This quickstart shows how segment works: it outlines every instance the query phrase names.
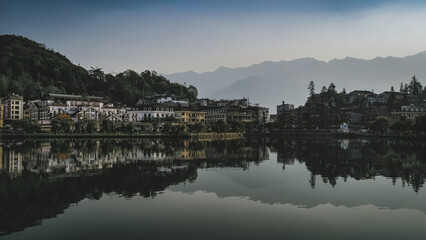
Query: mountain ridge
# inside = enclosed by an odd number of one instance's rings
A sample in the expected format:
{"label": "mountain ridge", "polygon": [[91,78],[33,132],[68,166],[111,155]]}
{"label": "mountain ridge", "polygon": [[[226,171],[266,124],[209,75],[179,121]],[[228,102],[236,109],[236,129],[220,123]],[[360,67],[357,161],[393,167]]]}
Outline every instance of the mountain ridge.
{"label": "mountain ridge", "polygon": [[[327,87],[332,81],[339,90],[345,88],[347,92],[358,89],[373,90],[377,92],[388,90],[393,86],[398,91],[401,82],[407,83],[414,74],[426,86],[426,50],[415,54],[402,57],[389,56],[385,57],[376,57],[372,59],[363,59],[348,57],[341,59],[333,59],[329,61],[324,61],[309,57],[292,60],[272,61],[266,61],[245,67],[230,68],[220,67],[215,71],[202,73],[190,76],[183,73],[165,75],[169,80],[188,83],[198,87],[200,97],[221,98],[233,98],[240,95],[248,96],[255,99],[260,99],[259,104],[269,107],[274,113],[276,105],[284,101],[298,105],[304,104],[308,95],[307,87],[310,81],[315,81],[317,93],[323,85]],[[264,84],[273,84],[268,88],[275,92],[276,87],[282,91],[273,99],[268,96],[269,101],[261,100],[267,93],[256,92],[246,88],[240,89],[234,84],[243,85],[250,79],[250,86],[262,90]],[[257,76],[257,84],[253,84]]]}

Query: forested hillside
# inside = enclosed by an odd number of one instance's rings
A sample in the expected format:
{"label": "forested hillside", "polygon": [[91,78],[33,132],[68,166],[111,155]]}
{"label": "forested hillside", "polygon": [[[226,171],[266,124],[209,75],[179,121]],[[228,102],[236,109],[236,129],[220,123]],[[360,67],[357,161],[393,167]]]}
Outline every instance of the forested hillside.
{"label": "forested hillside", "polygon": [[0,97],[4,97],[13,92],[24,96],[26,100],[39,98],[48,93],[58,93],[71,94],[94,95],[102,96],[111,101],[128,105],[134,105],[140,98],[153,95],[159,93],[169,92],[177,97],[192,100],[196,99],[198,93],[196,88],[192,86],[187,87],[181,84],[176,83],[172,83],[164,77],[159,75],[154,71],[145,71],[140,73],[130,70],[114,75],[110,74],[106,74],[99,68],[93,68],[87,70],[70,62],[66,57],[48,48],[44,45],[31,40],[24,37],[11,35],[0,35]]}

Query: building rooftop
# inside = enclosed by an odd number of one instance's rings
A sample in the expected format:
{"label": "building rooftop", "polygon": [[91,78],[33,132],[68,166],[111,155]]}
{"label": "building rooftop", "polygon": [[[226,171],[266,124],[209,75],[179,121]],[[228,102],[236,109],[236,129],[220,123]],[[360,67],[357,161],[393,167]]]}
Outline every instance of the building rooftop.
{"label": "building rooftop", "polygon": [[103,97],[93,96],[87,96],[77,95],[63,94],[59,94],[49,93],[49,97],[52,98],[72,99],[83,99],[85,98],[91,100],[101,100],[105,99]]}

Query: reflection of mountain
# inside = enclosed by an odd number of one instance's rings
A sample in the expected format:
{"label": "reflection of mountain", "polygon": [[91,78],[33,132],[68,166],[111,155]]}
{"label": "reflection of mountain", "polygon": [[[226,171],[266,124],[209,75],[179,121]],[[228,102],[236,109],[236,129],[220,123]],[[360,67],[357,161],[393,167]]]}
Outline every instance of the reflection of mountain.
{"label": "reflection of mountain", "polygon": [[283,168],[278,168],[276,163],[266,162],[256,168],[251,168],[248,173],[223,169],[213,172],[211,170],[198,177],[197,182],[184,187],[176,186],[171,189],[184,192],[206,191],[214,193],[220,197],[244,196],[256,201],[268,204],[289,204],[311,208],[323,204],[329,203],[337,206],[354,207],[371,204],[382,208],[399,209],[403,208],[420,210],[426,214],[426,206],[423,199],[415,193],[421,191],[426,177],[426,159],[424,149],[426,142],[417,142],[390,140],[371,140],[367,141],[353,140],[334,140],[274,139],[272,143],[272,154],[277,156],[277,162]]}
{"label": "reflection of mountain", "polygon": [[[139,195],[145,197],[151,197],[166,189],[191,193],[197,191],[213,192],[220,197],[238,196],[269,204],[277,203],[311,207],[329,203],[338,206],[354,207],[371,204],[380,207],[394,209],[418,209],[426,214],[426,204],[412,189],[420,193],[426,176],[424,142],[372,140],[367,141],[349,140],[332,140],[274,139],[267,144],[257,140],[252,140],[221,142],[202,142],[142,139],[140,140],[60,140],[49,142],[26,142],[22,144],[7,143],[0,147],[2,175],[0,173],[0,232],[7,233],[21,230],[27,227],[40,224],[42,219],[55,217],[63,212],[70,204],[78,202],[85,198],[98,199],[104,194],[116,193],[128,197]],[[277,161],[263,161],[276,156]],[[406,185],[400,187],[399,182]],[[273,149],[271,155],[269,146]]]}

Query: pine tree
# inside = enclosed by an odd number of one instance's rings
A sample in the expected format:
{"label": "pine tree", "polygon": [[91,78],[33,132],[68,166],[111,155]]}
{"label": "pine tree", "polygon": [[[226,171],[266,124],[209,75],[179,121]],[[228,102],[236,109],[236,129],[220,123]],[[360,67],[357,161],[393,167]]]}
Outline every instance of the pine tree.
{"label": "pine tree", "polygon": [[315,86],[314,81],[310,81],[309,85],[308,86],[309,91],[310,95],[311,96],[315,95]]}
{"label": "pine tree", "polygon": [[418,96],[421,95],[423,87],[419,81],[417,81],[416,76],[413,76],[409,85],[408,86],[408,91],[410,94]]}

